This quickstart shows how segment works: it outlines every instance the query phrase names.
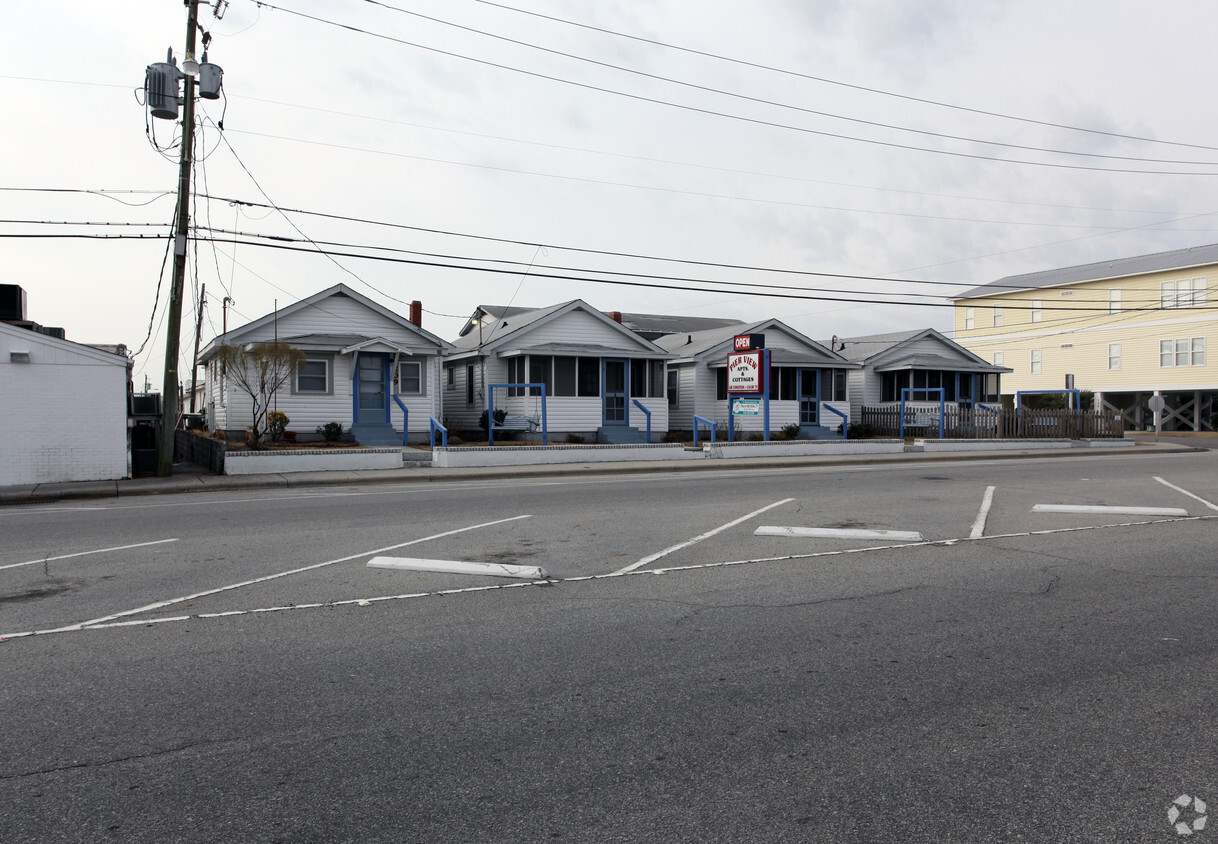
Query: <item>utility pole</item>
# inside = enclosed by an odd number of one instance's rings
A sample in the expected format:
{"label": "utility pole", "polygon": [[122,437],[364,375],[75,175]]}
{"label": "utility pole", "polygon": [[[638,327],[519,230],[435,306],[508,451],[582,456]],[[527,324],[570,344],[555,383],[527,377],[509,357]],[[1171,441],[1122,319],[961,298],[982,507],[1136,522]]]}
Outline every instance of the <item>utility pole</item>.
{"label": "utility pole", "polygon": [[[157,475],[161,477],[171,476],[174,452],[174,441],[179,409],[179,355],[181,314],[187,254],[191,170],[193,165],[193,153],[195,106],[195,77],[198,72],[196,64],[195,75],[188,72],[184,76],[183,99],[183,115],[176,229],[175,234],[172,288],[168,308],[168,316],[162,397],[162,415],[157,467]],[[188,10],[186,50],[186,63],[195,62],[198,21],[198,0],[185,0]]]}
{"label": "utility pole", "polygon": [[206,304],[206,287],[204,282],[201,287],[194,344],[194,351],[192,359],[190,403],[190,413],[194,414],[196,410],[197,362],[201,337],[203,310]]}

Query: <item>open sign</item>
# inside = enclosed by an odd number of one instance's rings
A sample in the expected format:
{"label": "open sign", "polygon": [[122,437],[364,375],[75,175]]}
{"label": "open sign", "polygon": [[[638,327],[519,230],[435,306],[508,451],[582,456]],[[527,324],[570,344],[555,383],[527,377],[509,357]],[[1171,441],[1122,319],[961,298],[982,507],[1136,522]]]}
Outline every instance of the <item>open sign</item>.
{"label": "open sign", "polygon": [[733,347],[735,351],[748,351],[764,349],[765,345],[764,339],[764,334],[747,334],[734,337],[734,345]]}

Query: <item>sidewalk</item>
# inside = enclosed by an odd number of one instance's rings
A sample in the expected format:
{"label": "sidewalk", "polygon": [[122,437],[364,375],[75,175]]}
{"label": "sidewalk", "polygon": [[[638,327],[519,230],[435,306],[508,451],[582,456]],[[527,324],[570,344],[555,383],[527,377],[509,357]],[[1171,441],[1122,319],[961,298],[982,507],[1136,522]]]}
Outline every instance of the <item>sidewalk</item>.
{"label": "sidewalk", "polygon": [[557,464],[526,466],[459,468],[408,467],[383,470],[308,472],[258,475],[213,475],[191,464],[175,464],[173,476],[0,487],[0,505],[68,500],[250,489],[274,489],[379,483],[451,482],[601,475],[650,474],[669,472],[741,471],[761,469],[927,463],[972,459],[991,460],[1014,460],[1031,457],[1054,458],[1119,455],[1132,457],[1197,452],[1205,450],[1175,443],[1139,442],[1136,447],[1039,449],[937,453],[909,452],[894,454],[870,454],[756,458],[698,461],[659,461],[640,463]]}

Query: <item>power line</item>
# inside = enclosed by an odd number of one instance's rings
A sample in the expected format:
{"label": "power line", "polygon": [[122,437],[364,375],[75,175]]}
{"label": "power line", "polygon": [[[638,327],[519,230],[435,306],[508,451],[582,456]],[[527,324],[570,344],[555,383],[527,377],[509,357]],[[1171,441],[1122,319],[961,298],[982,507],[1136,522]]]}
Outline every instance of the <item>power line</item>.
{"label": "power line", "polygon": [[829,211],[945,221],[1052,228],[1075,228],[1123,231],[1128,227],[1111,226],[1069,225],[1058,223],[1012,220],[985,219],[870,209],[862,209],[786,200],[759,198],[681,189],[557,174],[498,165],[480,164],[392,151],[380,150],[245,130],[229,129],[228,132],[297,143],[412,160],[582,183],[703,198]]}
{"label": "power line", "polygon": [[877,128],[888,129],[942,139],[1058,155],[1140,162],[1216,166],[1216,161],[1183,161],[1176,159],[1158,159],[1104,154],[1047,148],[954,135],[841,115],[739,93],[664,76],[547,47],[394,6],[379,0],[363,0],[371,5],[457,29],[557,56],[651,79],[759,104],[777,107],[815,116],[824,117]]}
{"label": "power line", "polygon": [[849,89],[958,111],[1045,127],[1126,140],[1218,152],[1218,147],[1191,143],[1172,141],[1095,129],[1018,116],[898,93],[730,57],[621,32],[486,0],[474,0],[482,4],[567,25],[652,45],[801,79],[842,87]]}
{"label": "power line", "polygon": [[[701,285],[716,285],[729,288],[664,284],[649,281],[585,276],[566,273],[530,273],[530,277],[545,280],[568,281],[690,292],[741,295],[768,298],[799,299],[822,301],[955,308],[952,302],[916,302],[879,299],[874,296],[861,297],[812,295],[802,292],[805,288],[711,279],[697,280]],[[458,257],[446,262],[335,250],[305,249],[277,236],[274,243],[255,240],[235,241],[244,245],[311,254],[323,253],[327,255],[430,268],[467,271],[500,275],[519,275],[520,269],[477,266],[452,262],[463,259]],[[1042,306],[1041,311],[1067,311],[1078,312],[1086,309],[1077,307],[1065,308]],[[787,292],[769,292],[765,290],[743,290],[739,288],[776,288]],[[1034,310],[1034,307],[1006,306],[1011,310]],[[624,275],[604,270],[600,275]],[[1218,306],[1205,306],[1207,310],[1218,309]],[[658,278],[655,276],[642,276],[642,278]],[[1107,304],[1103,303],[1103,310],[1107,310]],[[231,242],[225,238],[219,242]]]}
{"label": "power line", "polygon": [[1060,169],[1100,172],[1168,176],[1218,176],[1218,171],[1207,172],[1098,167],[1079,164],[1029,161],[947,150],[940,150],[908,144],[865,138],[769,121],[640,95],[515,67],[414,42],[298,11],[274,5],[263,0],[250,0],[260,6],[359,34],[527,76],[639,101],[751,124],[884,147],[975,160]]}

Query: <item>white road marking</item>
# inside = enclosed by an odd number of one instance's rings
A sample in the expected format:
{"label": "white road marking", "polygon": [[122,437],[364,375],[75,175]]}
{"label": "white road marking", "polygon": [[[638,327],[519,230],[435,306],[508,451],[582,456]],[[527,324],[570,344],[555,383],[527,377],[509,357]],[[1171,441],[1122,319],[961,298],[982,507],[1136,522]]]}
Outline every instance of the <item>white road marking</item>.
{"label": "white road marking", "polygon": [[925,540],[921,532],[876,529],[797,527],[789,526],[760,526],[754,532],[754,536],[817,537],[857,539],[879,539],[893,541],[905,541],[920,542]]}
{"label": "white road marking", "polygon": [[53,561],[68,559],[114,551],[120,551],[180,541],[176,538],[172,538],[122,546],[113,547],[35,559],[23,562],[4,565],[0,565],[0,570],[10,569]]}
{"label": "white road marking", "polygon": [[529,515],[522,515],[452,530],[426,537],[311,565],[167,600],[157,602],[133,609],[64,627],[36,633],[69,631],[106,623],[129,616],[152,611],[195,599],[329,566],[334,564],[368,556],[468,531],[532,517]]}
{"label": "white road marking", "polygon": [[648,556],[613,573],[617,575],[625,574],[679,550],[686,548],[755,517],[769,510],[794,500],[793,498],[787,498],[771,504],[698,536]]}
{"label": "white road marking", "polygon": [[540,580],[545,579],[549,576],[543,567],[466,561],[453,561],[417,558],[405,558],[378,556],[367,562],[367,567],[477,575],[485,575]]}
{"label": "white road marking", "polygon": [[[384,602],[475,593],[526,587],[551,586],[616,579],[624,576],[618,573],[574,577],[559,580],[527,581],[435,591],[349,599],[338,601],[298,604],[168,617],[98,623],[85,627],[80,626],[0,635],[0,641],[56,633],[93,631],[119,627],[132,627],[195,620],[228,618],[269,613],[353,606],[359,607]],[[973,539],[936,540],[913,544],[886,545],[730,561],[716,562],[630,572],[629,576],[651,576],[728,567],[831,557],[862,553],[901,550],[920,547],[953,546],[958,543],[972,541],[982,542],[1007,539],[1115,529],[1187,521],[1218,521],[1218,516],[1191,516],[1183,519],[1170,518],[1123,523],[1050,529],[986,536]]]}
{"label": "white road marking", "polygon": [[976,539],[983,536],[990,509],[991,509],[995,487],[993,486],[987,486],[981,505],[979,512],[972,526],[969,539]]}
{"label": "white road marking", "polygon": [[1032,512],[1072,513],[1077,514],[1102,514],[1125,515],[1165,516],[1185,517],[1189,515],[1187,510],[1179,508],[1141,507],[1133,506],[1076,505],[1035,504]]}
{"label": "white road marking", "polygon": [[1196,500],[1212,510],[1218,511],[1218,505],[1204,499],[1191,492],[1188,491],[1167,481],[1161,477],[1154,476],[1154,480],[1172,489]]}

